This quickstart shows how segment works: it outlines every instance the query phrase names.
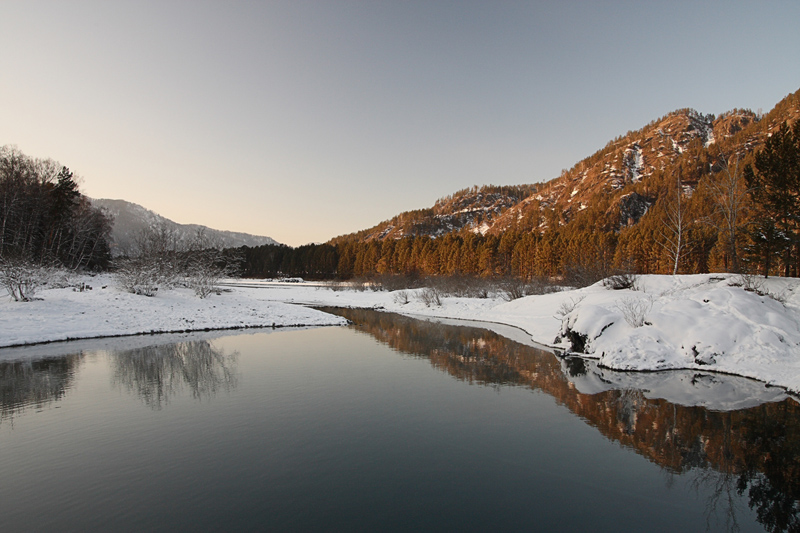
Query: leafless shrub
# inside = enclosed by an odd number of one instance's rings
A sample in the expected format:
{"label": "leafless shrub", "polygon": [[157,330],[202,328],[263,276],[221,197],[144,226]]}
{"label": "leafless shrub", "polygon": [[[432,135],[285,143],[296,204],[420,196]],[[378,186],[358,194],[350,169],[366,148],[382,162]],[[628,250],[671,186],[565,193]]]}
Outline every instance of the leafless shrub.
{"label": "leafless shrub", "polygon": [[214,249],[208,249],[192,254],[185,277],[185,282],[187,287],[191,288],[200,299],[205,298],[213,293],[219,293],[219,283],[221,279],[230,277],[236,274],[237,270],[234,264],[227,258],[223,257],[221,251]]}
{"label": "leafless shrub", "polygon": [[509,278],[500,283],[500,289],[503,299],[510,301],[524,297],[526,294],[526,284],[523,280],[514,278]]}
{"label": "leafless shrub", "polygon": [[653,303],[650,298],[624,298],[616,302],[616,307],[621,311],[626,322],[632,327],[637,328],[645,325],[647,316],[652,308]]}
{"label": "leafless shrub", "polygon": [[619,273],[608,277],[603,280],[603,286],[613,290],[619,290],[626,289],[637,290],[637,284],[639,277],[636,273],[625,272],[623,273]]}
{"label": "leafless shrub", "polygon": [[135,248],[129,257],[120,258],[114,262],[118,286],[129,293],[153,297],[159,289],[171,289],[177,284],[181,277],[179,253],[179,243],[175,231],[163,224],[140,231],[135,240]]}
{"label": "leafless shrub", "polygon": [[761,296],[768,297],[780,303],[785,305],[787,300],[787,296],[785,292],[776,293],[772,292],[765,288],[764,283],[764,278],[757,275],[744,273],[736,276],[729,282],[731,286],[741,287],[746,291],[755,293]]}
{"label": "leafless shrub", "polygon": [[556,312],[555,318],[562,320],[567,315],[571,313],[585,298],[585,296],[577,296],[579,297],[574,297],[561,303],[561,304]]}
{"label": "leafless shrub", "polygon": [[405,305],[409,303],[410,299],[409,293],[405,290],[401,290],[394,293],[393,297],[393,301],[397,304],[401,305]]}
{"label": "leafless shrub", "polygon": [[767,290],[764,294],[766,296],[784,305],[787,303],[787,295],[785,291],[779,293],[775,293]]}
{"label": "leafless shrub", "polygon": [[7,291],[10,297],[15,301],[27,302],[32,300],[38,288],[47,284],[54,274],[55,270],[50,267],[38,264],[28,259],[0,257],[0,283]]}
{"label": "leafless shrub", "polygon": [[238,272],[239,257],[234,255],[224,253],[220,246],[206,238],[204,230],[199,230],[195,236],[187,251],[182,253],[181,269],[184,277],[186,286],[192,289],[199,298],[205,298],[213,293],[219,293],[219,281],[224,278],[235,276]]}
{"label": "leafless shrub", "polygon": [[362,292],[369,289],[377,291],[382,290],[380,286],[376,285],[365,278],[355,278],[357,279],[332,281],[326,284],[326,287],[335,292],[344,291],[355,291]]}
{"label": "leafless shrub", "polygon": [[74,276],[75,272],[71,270],[66,270],[63,268],[51,265],[43,267],[47,272],[47,278],[46,285],[50,288],[77,288],[82,285],[85,290],[91,290],[91,287],[86,285],[85,282],[80,282],[76,281]]}
{"label": "leafless shrub", "polygon": [[451,276],[437,276],[425,278],[424,280],[417,280],[416,287],[423,286],[435,288],[441,296],[461,297],[484,298],[488,297],[492,290],[493,286],[493,282],[489,279],[481,278],[473,276],[455,275]]}
{"label": "leafless shrub", "polygon": [[220,246],[206,237],[204,230],[199,230],[190,242],[180,242],[174,229],[162,224],[142,231],[136,238],[136,248],[131,256],[119,259],[115,262],[117,282],[122,289],[135,294],[154,297],[159,289],[170,289],[180,285],[192,289],[198,297],[204,298],[215,292],[219,292],[218,283],[222,278],[236,275],[239,259],[222,251]]}
{"label": "leafless shrub", "polygon": [[373,286],[368,279],[364,278],[355,278],[350,281],[350,289],[356,291],[361,292],[365,291],[369,289]]}
{"label": "leafless shrub", "polygon": [[385,290],[391,292],[401,290],[417,288],[421,286],[421,281],[418,276],[411,274],[384,274],[374,277],[372,280],[373,285],[380,290]]}
{"label": "leafless shrub", "polygon": [[437,289],[432,287],[428,287],[417,293],[417,298],[428,307],[434,306],[438,307],[442,305],[440,294]]}
{"label": "leafless shrub", "polygon": [[552,293],[558,291],[557,287],[543,278],[534,278],[530,280],[525,280],[518,278],[507,278],[499,281],[499,289],[502,296],[505,300],[510,301],[527,296]]}
{"label": "leafless shrub", "polygon": [[116,280],[119,287],[129,293],[151,297],[155,295],[161,286],[171,285],[171,279],[163,277],[162,272],[158,265],[154,265],[141,258],[124,258],[115,261],[116,271]]}
{"label": "leafless shrub", "polygon": [[414,275],[396,275],[384,274],[368,279],[360,278],[339,282],[333,282],[327,286],[332,290],[383,290],[391,292],[427,287],[435,289],[440,297],[487,298],[499,294],[509,300],[524,296],[554,292],[560,289],[545,278],[535,278],[527,281],[519,278],[508,278],[500,279],[466,275],[436,276],[421,278]]}
{"label": "leafless shrub", "polygon": [[754,292],[758,294],[762,294],[764,290],[764,286],[763,279],[759,276],[747,273],[742,273],[732,278],[729,285],[733,286],[742,287],[745,291]]}
{"label": "leafless shrub", "polygon": [[544,277],[536,277],[528,281],[526,287],[526,295],[540,295],[558,292],[561,288],[546,278]]}
{"label": "leafless shrub", "polygon": [[350,288],[348,282],[341,280],[335,280],[327,283],[326,285],[331,291],[337,292],[347,290]]}
{"label": "leafless shrub", "polygon": [[605,278],[611,274],[611,268],[607,264],[584,261],[582,262],[565,265],[564,270],[564,282],[569,285],[579,288],[589,286]]}

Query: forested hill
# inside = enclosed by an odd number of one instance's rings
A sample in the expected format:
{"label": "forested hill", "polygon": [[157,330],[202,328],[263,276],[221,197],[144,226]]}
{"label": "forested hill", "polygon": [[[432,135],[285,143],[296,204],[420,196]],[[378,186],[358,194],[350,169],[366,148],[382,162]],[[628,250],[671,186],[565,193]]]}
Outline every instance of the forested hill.
{"label": "forested hill", "polygon": [[800,276],[800,179],[799,175],[800,128],[793,128],[800,117],[800,90],[787,96],[765,115],[740,108],[715,116],[681,108],[614,139],[549,182],[531,185],[470,187],[438,201],[431,208],[402,213],[372,228],[335,238],[324,245],[312,245],[295,249],[248,249],[246,255],[248,275],[291,275],[352,277],[384,274],[514,276],[525,278],[541,276],[565,278],[586,273],[585,279],[621,270],[643,273],[681,273],[741,271]]}
{"label": "forested hill", "polygon": [[435,237],[464,229],[483,234],[491,228],[501,215],[535,193],[542,185],[495,186],[491,185],[464,189],[437,201],[432,208],[405,212],[398,215],[373,227],[356,233],[335,238],[329,241],[333,244],[355,241],[367,242],[375,240],[396,239],[411,236],[425,235]]}
{"label": "forested hill", "polygon": [[616,230],[635,224],[658,199],[666,181],[679,178],[687,191],[694,191],[703,179],[716,176],[728,160],[750,161],[746,158],[760,147],[767,136],[785,122],[793,123],[800,115],[800,91],[789,95],[767,114],[762,116],[748,109],[735,109],[717,116],[703,114],[691,109],[680,109],[655,120],[639,130],[631,131],[608,142],[606,146],[546,183],[512,186],[474,186],[437,201],[431,208],[402,213],[371,228],[332,239],[330,243],[362,242],[424,235],[435,237],[464,230],[485,235],[500,235],[507,229],[544,230],[550,227],[567,225],[581,212],[590,208],[595,217],[601,214],[610,221]]}

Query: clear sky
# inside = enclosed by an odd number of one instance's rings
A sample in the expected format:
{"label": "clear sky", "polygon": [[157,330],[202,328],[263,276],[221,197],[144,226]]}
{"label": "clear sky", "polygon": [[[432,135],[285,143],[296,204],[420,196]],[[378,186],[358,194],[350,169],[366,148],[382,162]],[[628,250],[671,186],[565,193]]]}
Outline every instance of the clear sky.
{"label": "clear sky", "polygon": [[432,206],[436,199],[472,185],[533,183],[550,179],[616,137],[684,106],[715,115],[736,107],[768,111],[783,97],[800,88],[800,11],[799,1],[444,1],[242,1],[0,0],[0,144],[13,144],[30,156],[56,159],[82,177],[82,189],[89,197],[131,200],[176,221],[270,236],[290,245],[317,242],[374,225],[402,211]]}

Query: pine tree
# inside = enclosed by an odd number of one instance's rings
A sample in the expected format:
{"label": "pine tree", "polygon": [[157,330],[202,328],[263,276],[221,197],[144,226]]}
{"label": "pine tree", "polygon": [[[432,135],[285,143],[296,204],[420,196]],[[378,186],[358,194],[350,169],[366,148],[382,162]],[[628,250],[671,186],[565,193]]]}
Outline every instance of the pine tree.
{"label": "pine tree", "polygon": [[[797,275],[800,265],[800,121],[796,121],[791,129],[786,122],[766,142],[763,149],[755,156],[754,168],[750,164],[745,168],[744,175],[758,211],[752,245],[758,256],[762,256],[767,263],[773,252],[780,254],[784,276]],[[769,275],[770,264],[762,264],[764,275]]]}

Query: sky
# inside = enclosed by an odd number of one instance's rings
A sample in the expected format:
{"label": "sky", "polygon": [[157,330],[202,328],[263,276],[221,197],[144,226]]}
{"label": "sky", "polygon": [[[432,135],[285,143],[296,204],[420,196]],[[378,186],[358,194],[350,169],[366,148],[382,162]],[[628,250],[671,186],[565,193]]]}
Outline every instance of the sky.
{"label": "sky", "polygon": [[768,111],[783,97],[800,89],[800,1],[446,1],[304,1],[156,1],[0,0],[0,145],[14,145],[29,156],[54,159],[74,171],[86,196],[132,201],[177,222],[268,236],[293,247],[368,228],[403,211],[430,207],[439,198],[474,185],[534,183],[551,179],[617,137],[681,107],[717,114],[736,108]]}

